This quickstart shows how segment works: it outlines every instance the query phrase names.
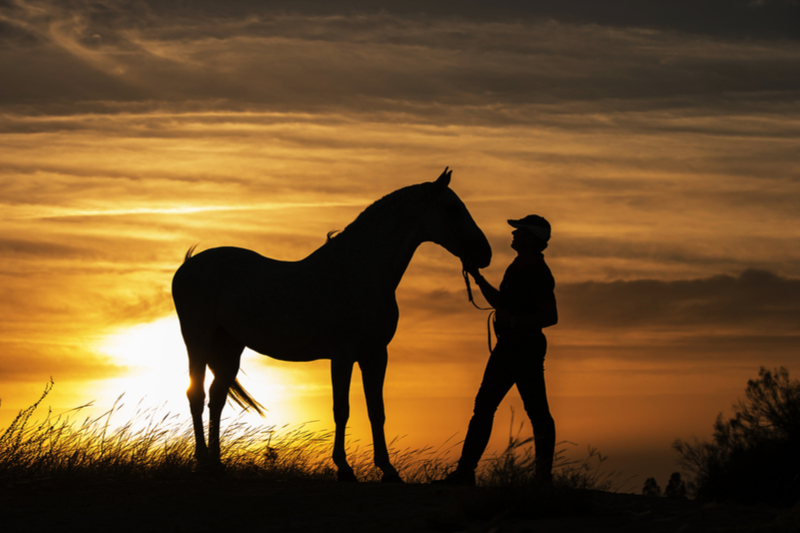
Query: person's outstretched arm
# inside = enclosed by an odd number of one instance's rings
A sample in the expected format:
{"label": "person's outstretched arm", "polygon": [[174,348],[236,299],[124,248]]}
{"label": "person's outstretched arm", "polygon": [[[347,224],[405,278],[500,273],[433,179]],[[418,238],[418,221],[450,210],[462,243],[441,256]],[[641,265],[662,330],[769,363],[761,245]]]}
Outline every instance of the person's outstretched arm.
{"label": "person's outstretched arm", "polygon": [[491,307],[498,309],[502,308],[502,303],[499,290],[493,287],[480,273],[477,269],[473,269],[469,273],[473,278],[480,289],[484,297]]}

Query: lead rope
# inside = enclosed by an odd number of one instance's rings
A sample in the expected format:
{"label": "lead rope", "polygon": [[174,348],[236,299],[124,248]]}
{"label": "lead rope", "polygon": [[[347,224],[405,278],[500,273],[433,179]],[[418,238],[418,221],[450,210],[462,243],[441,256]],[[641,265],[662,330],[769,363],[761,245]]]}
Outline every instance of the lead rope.
{"label": "lead rope", "polygon": [[488,349],[490,354],[493,353],[491,328],[492,320],[497,311],[493,308],[484,308],[477,305],[474,300],[468,273],[466,269],[462,269],[462,274],[464,278],[468,295],[469,302],[477,309],[485,311],[491,311],[487,318],[487,335]]}
{"label": "lead rope", "polygon": [[[494,308],[483,308],[477,305],[474,300],[468,273],[465,268],[462,268],[462,274],[464,278],[469,300],[476,309],[487,311],[491,311],[487,318],[487,340],[489,353],[491,354],[493,350],[492,347],[491,323],[496,311]],[[446,226],[449,228],[456,240],[464,242],[459,235],[452,227],[447,219],[441,214],[441,207],[431,187],[429,187],[434,204],[437,208],[437,212]]]}

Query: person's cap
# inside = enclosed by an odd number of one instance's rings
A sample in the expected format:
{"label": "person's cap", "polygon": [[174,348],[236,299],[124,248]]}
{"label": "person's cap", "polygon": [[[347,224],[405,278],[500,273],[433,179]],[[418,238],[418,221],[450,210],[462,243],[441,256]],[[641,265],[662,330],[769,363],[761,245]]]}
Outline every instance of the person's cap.
{"label": "person's cap", "polygon": [[551,227],[548,221],[544,218],[540,216],[531,214],[519,220],[509,219],[508,224],[516,228],[522,228],[527,230],[546,243],[550,239],[551,231]]}

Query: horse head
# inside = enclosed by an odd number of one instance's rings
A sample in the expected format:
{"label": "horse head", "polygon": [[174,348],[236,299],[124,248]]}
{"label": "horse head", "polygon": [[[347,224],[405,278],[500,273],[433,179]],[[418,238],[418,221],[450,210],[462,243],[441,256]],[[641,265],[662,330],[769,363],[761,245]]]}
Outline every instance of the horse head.
{"label": "horse head", "polygon": [[429,226],[430,234],[428,239],[440,245],[462,260],[465,267],[484,268],[490,264],[492,253],[489,242],[482,231],[475,222],[463,202],[453,190],[449,188],[452,171],[446,168],[437,180],[429,184],[433,200],[433,209],[436,213]]}

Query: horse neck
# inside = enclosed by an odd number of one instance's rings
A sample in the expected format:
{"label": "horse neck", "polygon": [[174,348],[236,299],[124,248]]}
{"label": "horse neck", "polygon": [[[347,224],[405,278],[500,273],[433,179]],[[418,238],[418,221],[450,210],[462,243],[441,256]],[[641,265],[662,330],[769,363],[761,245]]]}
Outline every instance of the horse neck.
{"label": "horse neck", "polygon": [[415,252],[421,241],[415,238],[409,233],[394,236],[394,238],[387,238],[385,234],[381,232],[374,235],[375,239],[366,242],[370,244],[363,244],[354,248],[353,263],[350,267],[351,271],[355,273],[360,282],[374,281],[382,287],[389,288],[393,291],[397,288]]}
{"label": "horse neck", "polygon": [[399,284],[418,246],[424,241],[419,223],[420,214],[426,205],[417,205],[412,209],[402,209],[390,204],[384,211],[372,212],[368,218],[359,217],[341,233],[332,238],[329,242],[307,259],[312,260],[317,258],[325,262],[326,268],[337,270],[334,274],[347,277],[352,275],[359,284],[375,283],[380,288],[395,290]]}

